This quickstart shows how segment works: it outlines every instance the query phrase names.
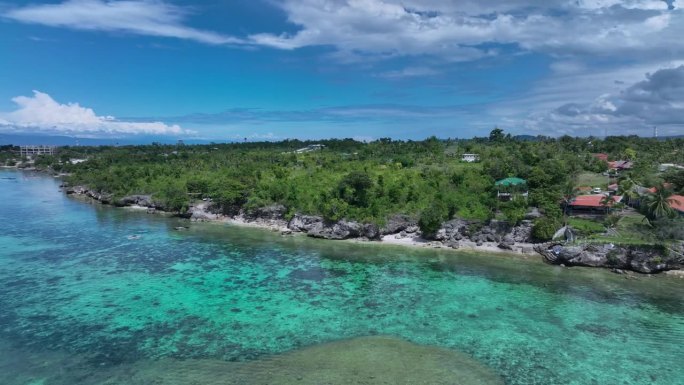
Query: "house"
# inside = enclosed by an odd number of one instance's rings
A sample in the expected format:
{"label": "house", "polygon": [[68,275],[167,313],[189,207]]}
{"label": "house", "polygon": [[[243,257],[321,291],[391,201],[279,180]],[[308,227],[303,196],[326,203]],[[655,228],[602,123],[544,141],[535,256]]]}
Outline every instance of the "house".
{"label": "house", "polygon": [[606,204],[601,203],[607,195],[597,194],[595,195],[584,195],[578,196],[570,201],[568,205],[572,210],[591,211],[603,211],[605,212],[616,203],[622,202],[622,196],[610,196],[611,200]]}
{"label": "house", "polygon": [[322,144],[311,144],[313,145],[309,145],[306,147],[295,150],[294,152],[298,154],[321,150],[326,146]]}
{"label": "house", "polygon": [[671,196],[670,197],[670,201],[669,205],[676,211],[681,215],[684,216],[684,196],[680,195],[673,195]]}
{"label": "house", "polygon": [[470,163],[479,161],[479,156],[478,154],[466,153],[462,155],[461,160],[465,162],[469,162]]}
{"label": "house", "polygon": [[619,160],[618,161],[614,161],[608,162],[609,166],[610,169],[619,171],[631,169],[633,167],[633,163],[631,161]]}
{"label": "house", "polygon": [[526,180],[520,178],[514,177],[510,177],[496,182],[494,183],[497,188],[497,197],[501,200],[510,200],[514,199],[518,196],[522,196],[527,198],[528,194],[527,184]]}
{"label": "house", "polygon": [[608,154],[602,153],[595,153],[591,155],[598,159],[602,161],[608,162]]}

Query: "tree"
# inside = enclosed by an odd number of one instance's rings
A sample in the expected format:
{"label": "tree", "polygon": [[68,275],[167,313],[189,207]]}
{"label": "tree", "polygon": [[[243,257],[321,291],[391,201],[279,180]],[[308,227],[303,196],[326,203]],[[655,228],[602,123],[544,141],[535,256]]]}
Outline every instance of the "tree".
{"label": "tree", "polygon": [[560,228],[560,223],[556,219],[548,217],[542,217],[535,220],[532,231],[532,234],[535,239],[541,241],[546,241],[551,240],[556,231]]}
{"label": "tree", "polygon": [[351,205],[366,207],[368,204],[368,190],[373,186],[373,182],[369,175],[365,172],[359,171],[352,171],[345,176],[340,182],[338,186],[338,196]]}
{"label": "tree", "polygon": [[499,142],[503,141],[504,137],[504,131],[497,127],[491,131],[489,135],[489,140],[493,142]]}
{"label": "tree", "polygon": [[447,213],[448,209],[444,203],[439,200],[435,200],[421,213],[418,224],[421,231],[426,238],[429,238],[434,236],[441,226],[442,222],[447,219]]}
{"label": "tree", "polygon": [[671,206],[672,200],[671,198],[672,192],[666,188],[662,183],[656,189],[656,191],[645,196],[641,205],[642,212],[650,224],[653,226],[654,221],[663,218],[672,218],[676,216],[676,212]]}

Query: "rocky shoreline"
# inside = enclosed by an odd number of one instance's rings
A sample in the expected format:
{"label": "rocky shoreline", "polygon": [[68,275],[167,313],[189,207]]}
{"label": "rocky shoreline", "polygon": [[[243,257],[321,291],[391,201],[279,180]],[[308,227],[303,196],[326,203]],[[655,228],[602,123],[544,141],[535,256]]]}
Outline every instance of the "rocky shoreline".
{"label": "rocky shoreline", "polygon": [[[502,221],[492,220],[485,224],[480,222],[455,219],[445,222],[437,232],[430,236],[422,236],[416,219],[405,215],[392,215],[383,226],[346,220],[327,221],[321,216],[296,214],[288,220],[286,206],[273,205],[249,211],[241,210],[234,216],[223,215],[211,201],[201,201],[190,206],[186,213],[176,215],[194,222],[221,222],[268,229],[279,232],[284,235],[303,234],[311,237],[332,240],[368,241],[389,244],[419,247],[442,248],[513,254],[525,256],[541,255],[546,262],[563,266],[580,266],[608,268],[617,273],[628,271],[649,274],[681,269],[684,265],[684,245],[671,250],[665,247],[623,246],[608,244],[566,245],[562,243],[535,243],[532,236],[532,220],[538,213],[532,213],[516,227]],[[82,186],[62,186],[65,194],[87,197],[104,204],[145,209],[149,213],[168,213],[163,206],[149,195],[132,195],[116,200],[110,194],[94,191]]]}

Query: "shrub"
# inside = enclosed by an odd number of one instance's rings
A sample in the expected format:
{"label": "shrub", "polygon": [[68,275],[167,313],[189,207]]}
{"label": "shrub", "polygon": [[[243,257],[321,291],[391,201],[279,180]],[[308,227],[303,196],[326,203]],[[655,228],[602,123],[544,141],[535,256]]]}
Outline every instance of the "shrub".
{"label": "shrub", "polygon": [[541,241],[547,241],[552,239],[556,231],[561,227],[561,223],[557,220],[552,218],[546,217],[542,217],[535,220],[532,231],[532,234],[535,239]]}
{"label": "shrub", "polygon": [[421,213],[418,224],[423,234],[427,237],[432,237],[439,229],[443,221],[447,220],[447,215],[448,209],[444,203],[440,201],[434,201],[430,206]]}

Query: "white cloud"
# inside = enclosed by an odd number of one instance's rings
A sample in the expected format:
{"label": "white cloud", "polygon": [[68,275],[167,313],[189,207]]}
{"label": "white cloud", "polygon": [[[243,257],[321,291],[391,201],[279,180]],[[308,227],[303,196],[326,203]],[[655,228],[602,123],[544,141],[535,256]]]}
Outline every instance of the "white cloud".
{"label": "white cloud", "polygon": [[64,27],[82,30],[92,30],[129,33],[133,34],[175,38],[192,40],[208,44],[240,44],[243,40],[213,32],[200,30],[185,26],[182,22],[186,14],[186,10],[180,7],[154,0],[107,1],[103,0],[70,0],[57,4],[30,5],[25,7],[12,9],[5,13],[4,17],[21,22],[39,24],[55,27]]}
{"label": "white cloud", "polygon": [[376,75],[381,78],[392,79],[414,78],[419,77],[426,77],[438,75],[440,73],[438,70],[428,67],[418,66],[420,67],[407,67],[400,70],[387,71]]}
{"label": "white cloud", "polygon": [[412,0],[285,0],[280,4],[291,22],[301,28],[294,34],[256,34],[249,37],[253,43],[281,49],[292,49],[309,46],[331,46],[351,55],[360,52],[367,54],[386,56],[430,55],[452,60],[473,60],[492,53],[481,46],[488,43],[517,45],[521,49],[548,53],[561,56],[580,54],[601,55],[617,54],[638,56],[648,52],[654,55],[684,55],[678,36],[684,35],[684,15],[680,9],[668,10],[668,2],[660,0],[620,0],[548,1],[544,2],[519,0],[509,1],[497,0],[485,2],[470,0],[460,1]]}
{"label": "white cloud", "polygon": [[646,79],[637,82],[617,92],[604,94],[589,102],[581,103],[567,103],[549,111],[533,113],[528,117],[520,122],[523,127],[546,134],[594,135],[601,136],[607,128],[609,134],[627,134],[650,135],[653,126],[658,126],[661,134],[672,135],[684,135],[684,65],[672,68],[663,68],[651,74],[646,74]]}
{"label": "white cloud", "polygon": [[72,134],[109,135],[129,135],[133,134],[156,135],[171,135],[188,134],[192,132],[184,130],[177,125],[170,125],[160,122],[134,122],[120,121],[111,116],[98,116],[92,109],[81,106],[77,103],[60,104],[47,94],[35,90],[33,97],[19,96],[12,99],[18,108],[12,112],[0,113],[0,130],[14,132],[30,132]]}
{"label": "white cloud", "polygon": [[449,61],[470,61],[495,54],[491,44],[510,44],[523,51],[529,50],[560,56],[583,55],[649,57],[671,60],[684,57],[684,49],[678,36],[684,35],[684,12],[671,0],[549,0],[544,2],[529,0],[493,0],[485,2],[478,0],[281,0],[274,3],[284,11],[289,21],[299,29],[294,33],[258,33],[242,38],[193,28],[184,24],[189,9],[158,0],[68,0],[57,4],[31,5],[9,9],[3,17],[22,22],[84,30],[94,30],[186,39],[209,44],[225,44],[263,46],[286,50],[312,46],[330,46],[343,56],[388,57],[430,55]]}

